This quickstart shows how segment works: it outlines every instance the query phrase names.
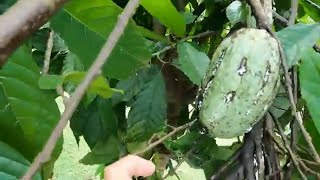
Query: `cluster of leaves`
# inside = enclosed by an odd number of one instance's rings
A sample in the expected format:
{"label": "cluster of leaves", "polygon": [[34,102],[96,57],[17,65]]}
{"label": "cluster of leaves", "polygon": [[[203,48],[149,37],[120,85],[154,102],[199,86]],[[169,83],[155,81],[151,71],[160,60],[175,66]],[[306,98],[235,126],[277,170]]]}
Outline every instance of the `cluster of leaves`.
{"label": "cluster of leaves", "polygon": [[[92,151],[80,160],[80,163],[108,165],[128,153],[134,153],[146,147],[150,143],[171,131],[172,126],[177,126],[192,121],[191,111],[194,106],[195,91],[206,71],[212,54],[225,36],[242,27],[256,27],[250,6],[242,1],[218,0],[171,0],[154,1],[150,0],[141,0],[141,4],[112,53],[108,61],[103,68],[103,74],[93,82],[70,121],[70,125],[77,141],[82,135]],[[0,156],[5,158],[0,160],[0,179],[12,176],[19,178],[44,145],[60,116],[55,100],[58,95],[55,90],[59,86],[72,95],[75,87],[82,80],[103,44],[112,30],[127,0],[78,0],[68,2],[58,13],[11,56],[9,61],[0,72]],[[318,110],[320,99],[320,55],[311,48],[320,41],[320,25],[315,22],[320,20],[320,0],[300,0],[296,25],[288,27],[276,19],[273,27],[282,43],[289,66],[298,68],[301,88],[300,108],[304,107],[305,114],[305,125],[312,137],[315,145],[320,153],[320,114]],[[170,169],[169,173],[175,175],[170,159],[178,160],[188,154],[187,161],[194,166],[202,168],[208,178],[215,173],[229,158],[242,143],[237,142],[228,147],[218,146],[216,140],[201,133],[199,123],[195,126],[168,139],[154,150],[146,153],[145,157],[154,159],[158,171],[154,178],[163,176],[163,170]],[[285,126],[291,121],[289,104],[284,92],[280,92],[270,110],[280,121]],[[61,151],[63,141],[61,137],[57,145],[51,160],[35,178],[46,179],[51,175],[52,168]],[[44,62],[49,31],[54,31],[53,45],[50,62],[50,68],[47,75],[40,75]],[[275,7],[281,16],[288,18],[290,14],[290,1],[275,0]],[[308,160],[313,160],[304,150],[307,146],[304,138],[299,139],[299,156]],[[0,14],[13,4],[14,0],[0,2]],[[5,166],[9,163],[15,163],[17,166]]]}

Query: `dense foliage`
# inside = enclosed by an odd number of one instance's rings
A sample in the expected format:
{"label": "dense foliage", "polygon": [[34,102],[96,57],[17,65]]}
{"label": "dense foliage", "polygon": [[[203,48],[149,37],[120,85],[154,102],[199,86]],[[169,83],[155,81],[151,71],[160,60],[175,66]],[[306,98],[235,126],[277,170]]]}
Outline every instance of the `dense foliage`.
{"label": "dense foliage", "polygon": [[[135,153],[144,149],[151,143],[168,134],[175,128],[196,120],[198,116],[195,101],[198,90],[214,52],[224,38],[238,29],[245,27],[257,28],[256,22],[249,4],[244,1],[219,0],[141,0],[141,4],[112,53],[108,61],[104,66],[102,75],[94,80],[70,121],[70,125],[77,140],[82,136],[92,151],[81,159],[80,163],[107,165],[130,153]],[[62,86],[64,90],[71,95],[84,76],[109,35],[128,0],[74,0],[69,2],[52,18],[10,56],[10,60],[0,71],[0,179],[20,178],[30,164],[42,148],[59,119],[60,115],[55,99],[62,94],[56,93],[56,88]],[[302,133],[292,114],[287,94],[283,84],[266,117],[259,122],[261,137],[255,140],[256,132],[249,132],[245,135],[235,139],[231,145],[220,144],[221,140],[208,136],[199,121],[165,140],[155,148],[147,152],[143,156],[154,161],[157,166],[157,171],[151,179],[160,179],[166,175],[165,170],[172,176],[177,176],[171,161],[185,161],[194,167],[203,169],[207,179],[219,171],[219,178],[237,178],[250,177],[249,172],[256,172],[259,168],[259,177],[269,177],[273,179],[293,178],[301,176],[301,172],[311,179],[319,178],[320,162],[316,162]],[[272,28],[280,39],[292,77],[298,111],[303,114],[303,125],[312,138],[316,151],[320,154],[320,56],[319,52],[320,36],[320,0],[299,0],[298,13],[294,25],[287,27],[287,23],[277,17],[290,18],[291,1],[275,0],[274,5],[275,16]],[[57,144],[52,157],[35,179],[48,179],[52,174],[53,165],[62,150],[63,138]],[[53,34],[49,71],[43,72],[50,34]],[[14,4],[15,0],[5,0],[0,2],[0,13],[4,12]],[[239,149],[245,150],[251,159],[239,154]],[[243,51],[256,51],[250,47],[243,45]],[[222,173],[218,170],[227,164],[227,169]],[[257,152],[264,152],[261,156],[254,156]],[[292,161],[297,161],[300,165],[296,167]]]}

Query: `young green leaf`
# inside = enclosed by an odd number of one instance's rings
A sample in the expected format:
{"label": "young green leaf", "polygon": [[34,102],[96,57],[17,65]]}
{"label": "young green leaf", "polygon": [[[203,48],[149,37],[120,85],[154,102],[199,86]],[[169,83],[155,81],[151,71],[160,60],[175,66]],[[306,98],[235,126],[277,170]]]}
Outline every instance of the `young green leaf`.
{"label": "young green leaf", "polygon": [[[88,69],[96,57],[105,41],[115,26],[117,19],[122,10],[122,9],[111,1],[101,0],[78,0],[76,1],[70,1],[65,7],[65,9],[57,13],[53,19],[52,17],[51,24],[52,28],[63,38],[71,51],[76,54],[84,65],[86,70]],[[146,45],[146,40],[137,32],[133,21],[131,21],[125,31],[120,40],[111,54],[107,63],[104,65],[103,70],[104,74],[112,78],[119,79],[126,79],[137,71],[136,70],[146,65],[151,58],[151,54]]]}
{"label": "young green leaf", "polygon": [[166,101],[166,93],[165,84],[161,71],[154,76],[151,81],[146,84],[141,92],[137,95],[136,99],[133,103],[130,110],[127,121],[127,137],[128,141],[143,141],[148,139],[155,133],[159,132],[164,128],[165,124],[167,106]]}
{"label": "young green leaf", "polygon": [[311,48],[320,38],[320,23],[316,23],[318,24],[313,24],[309,25],[305,24],[297,24],[286,28],[278,32],[277,33],[278,36],[283,46],[289,68],[294,65],[301,59],[302,55],[303,52],[307,49]]}
{"label": "young green leaf", "polygon": [[209,64],[210,59],[208,57],[205,53],[199,51],[195,48],[189,43],[185,42],[180,42],[182,43],[178,43],[177,47],[178,51],[178,58],[179,64],[175,66],[183,71],[189,78],[192,82],[198,85],[200,85],[201,81],[204,76]]}
{"label": "young green leaf", "polygon": [[185,32],[186,28],[186,24],[184,19],[182,15],[178,12],[170,0],[163,0],[159,1],[149,0],[141,0],[141,4],[149,13],[155,17],[164,25],[169,28],[176,34],[182,37]]}
{"label": "young green leaf", "polygon": [[309,110],[315,125],[317,128],[318,132],[320,132],[320,113],[319,109],[320,105],[320,54],[315,52],[311,49],[309,49],[304,51],[302,56],[303,60],[299,70],[300,71],[299,76],[301,83],[301,91],[303,99],[306,101],[308,109]]}
{"label": "young green leaf", "polygon": [[[54,89],[58,86],[61,85],[66,82],[77,84],[81,83],[85,76],[86,76],[86,72],[74,71],[61,76],[57,75],[47,75],[41,76],[38,83],[39,83],[39,87],[42,89]],[[97,94],[104,98],[108,98],[112,96],[114,92],[119,93],[124,93],[122,92],[124,91],[111,88],[110,87],[108,83],[107,79],[100,75],[97,78],[92,81],[88,89],[88,92],[93,94]]]}

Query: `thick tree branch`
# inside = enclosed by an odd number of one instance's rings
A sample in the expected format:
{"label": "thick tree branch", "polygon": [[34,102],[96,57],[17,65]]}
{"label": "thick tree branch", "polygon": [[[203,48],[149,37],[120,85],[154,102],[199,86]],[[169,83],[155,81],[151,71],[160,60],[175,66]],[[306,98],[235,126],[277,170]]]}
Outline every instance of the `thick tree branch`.
{"label": "thick tree branch", "polygon": [[74,93],[70,99],[62,116],[52,133],[44,147],[42,151],[38,155],[23,178],[23,180],[30,180],[37,171],[42,165],[43,163],[47,162],[50,158],[57,141],[75,110],[92,81],[101,73],[101,69],[104,64],[107,60],[111,53],[124,31],[127,25],[129,20],[133,15],[135,11],[139,4],[139,0],[130,0],[121,15],[119,16],[118,21],[115,27],[109,36],[105,44],[102,48],[96,59],[90,68],[85,78],[81,84],[77,87]]}
{"label": "thick tree branch", "polygon": [[1,29],[0,34],[0,68],[5,64],[8,58],[23,41],[36,31],[44,24],[45,24],[52,15],[59,9],[60,9],[67,0],[20,0],[15,4],[2,15],[0,17],[0,27],[6,27]]}

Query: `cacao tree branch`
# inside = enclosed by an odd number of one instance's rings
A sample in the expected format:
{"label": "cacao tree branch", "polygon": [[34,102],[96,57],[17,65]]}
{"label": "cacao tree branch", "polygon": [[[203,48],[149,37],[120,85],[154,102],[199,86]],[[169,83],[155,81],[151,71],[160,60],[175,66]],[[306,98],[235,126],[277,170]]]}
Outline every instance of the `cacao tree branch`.
{"label": "cacao tree branch", "polygon": [[57,10],[60,9],[67,0],[19,0],[10,8],[6,12],[0,16],[0,27],[3,27],[0,32],[0,68],[5,64],[8,58],[15,50],[18,46],[22,43],[33,33],[38,30],[41,26],[47,22],[50,17],[54,15]]}
{"label": "cacao tree branch", "polygon": [[53,45],[54,31],[51,30],[49,34],[49,37],[47,43],[47,47],[45,52],[44,63],[42,71],[42,75],[44,75],[48,74],[49,69],[50,65],[51,56]]}
{"label": "cacao tree branch", "polygon": [[[202,33],[186,37],[178,41],[180,42],[184,42],[192,39],[205,37],[210,36],[216,34],[216,32],[214,31],[205,31],[207,32],[202,32]],[[160,55],[169,50],[174,48],[175,47],[177,43],[175,43],[169,46],[164,47],[164,48],[157,52],[152,54],[152,57],[155,57]]]}
{"label": "cacao tree branch", "polygon": [[167,139],[171,137],[177,133],[181,131],[186,129],[192,125],[197,121],[197,120],[198,119],[194,120],[188,123],[183,125],[176,128],[172,131],[158,140],[154,142],[144,149],[136,152],[132,154],[137,155],[141,156],[146,152],[154,148],[158,145],[165,141]]}
{"label": "cacao tree branch", "polygon": [[298,0],[291,0],[291,9],[290,16],[288,22],[288,26],[290,26],[296,23],[295,22],[297,16],[298,6]]}
{"label": "cacao tree branch", "polygon": [[283,17],[275,11],[273,11],[273,16],[277,19],[283,24],[286,26],[288,25],[288,20],[287,19]]}
{"label": "cacao tree branch", "polygon": [[302,179],[307,180],[306,176],[305,175],[301,170],[299,166],[299,163],[295,155],[291,149],[289,144],[288,143],[283,130],[281,126],[277,120],[277,119],[273,118],[271,113],[267,113],[268,118],[272,118],[279,132],[281,137],[282,137],[283,144],[284,144],[286,149],[292,160],[292,161],[297,169]]}
{"label": "cacao tree branch", "polygon": [[108,59],[113,49],[117,43],[124,31],[127,25],[129,20],[135,12],[139,4],[139,0],[130,0],[119,17],[117,23],[115,27],[109,36],[106,42],[99,53],[96,59],[93,63],[84,79],[76,89],[74,93],[67,104],[66,108],[59,121],[57,125],[51,134],[43,149],[37,156],[26,173],[22,179],[25,180],[30,180],[37,171],[42,165],[43,163],[47,162],[50,158],[57,141],[75,110],[92,81],[101,73],[101,69],[104,64]]}
{"label": "cacao tree branch", "polygon": [[242,150],[242,148],[239,148],[229,159],[216,173],[212,176],[211,175],[211,180],[216,180],[220,178],[220,177],[229,167],[231,165],[240,157]]}
{"label": "cacao tree branch", "polygon": [[[195,146],[191,148],[182,158],[178,163],[173,169],[173,171],[176,171],[182,164],[182,163],[186,161],[187,159],[195,149],[197,147]],[[162,179],[164,180],[168,178],[170,176],[170,172],[168,172]]]}
{"label": "cacao tree branch", "polygon": [[312,138],[311,137],[305,128],[303,124],[301,113],[297,111],[296,105],[294,101],[294,99],[292,87],[292,82],[289,73],[289,69],[288,67],[286,58],[280,41],[276,34],[271,30],[270,26],[264,26],[267,25],[262,23],[265,22],[266,17],[264,13],[263,12],[262,6],[259,0],[249,0],[252,8],[255,13],[256,17],[260,23],[260,28],[264,28],[265,29],[277,40],[280,53],[280,56],[285,77],[285,83],[289,97],[289,100],[291,105],[292,113],[295,117],[298,122],[298,124],[314,157],[316,161],[316,162],[320,162],[320,158],[312,142]]}

